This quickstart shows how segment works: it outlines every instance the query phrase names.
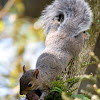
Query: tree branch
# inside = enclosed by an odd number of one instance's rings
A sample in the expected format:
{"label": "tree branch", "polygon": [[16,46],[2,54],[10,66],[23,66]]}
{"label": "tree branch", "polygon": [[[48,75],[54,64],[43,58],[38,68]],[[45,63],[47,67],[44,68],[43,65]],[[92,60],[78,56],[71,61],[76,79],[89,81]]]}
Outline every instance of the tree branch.
{"label": "tree branch", "polygon": [[8,1],[0,12],[0,19],[7,13],[12,6],[14,4],[15,0],[8,0]]}

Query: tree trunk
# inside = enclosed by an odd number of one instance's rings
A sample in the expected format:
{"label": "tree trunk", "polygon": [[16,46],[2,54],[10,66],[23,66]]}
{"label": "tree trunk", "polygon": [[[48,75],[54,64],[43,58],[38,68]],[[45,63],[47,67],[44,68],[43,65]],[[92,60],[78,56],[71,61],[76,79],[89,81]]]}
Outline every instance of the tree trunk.
{"label": "tree trunk", "polygon": [[[89,74],[88,75],[92,73],[94,76],[96,73],[97,65],[93,64],[93,65],[88,66],[86,70],[85,74]],[[100,59],[100,35],[99,35],[96,45],[94,49],[94,52],[96,56]],[[87,84],[92,84],[93,85],[88,79],[87,81],[83,81],[80,86],[79,91],[79,93],[81,89],[87,90],[86,89]],[[99,78],[97,85],[98,84],[99,89],[100,87],[100,80]],[[93,60],[92,58],[91,61]]]}
{"label": "tree trunk", "polygon": [[[90,35],[90,40],[87,44],[87,46],[84,51],[83,53],[82,51],[83,56],[81,55],[82,56],[82,60],[85,61],[89,61],[90,59],[89,53],[90,51],[94,51],[94,52],[99,58],[100,60],[100,11],[99,13],[100,7],[100,0],[93,0],[89,1],[89,2],[93,12],[94,18],[93,24],[89,32],[91,36]],[[86,68],[80,71],[80,73],[85,74],[83,73],[88,74],[93,73],[94,76],[97,68],[97,66],[95,65],[90,65],[92,66],[88,66],[87,69]],[[82,89],[86,89],[86,85],[91,83],[88,81],[84,81],[86,82],[82,82],[80,86],[79,91]],[[99,82],[98,86],[100,87],[100,79]],[[85,56],[85,60],[84,58]],[[86,72],[84,71],[86,70]],[[92,62],[92,59],[91,60]]]}

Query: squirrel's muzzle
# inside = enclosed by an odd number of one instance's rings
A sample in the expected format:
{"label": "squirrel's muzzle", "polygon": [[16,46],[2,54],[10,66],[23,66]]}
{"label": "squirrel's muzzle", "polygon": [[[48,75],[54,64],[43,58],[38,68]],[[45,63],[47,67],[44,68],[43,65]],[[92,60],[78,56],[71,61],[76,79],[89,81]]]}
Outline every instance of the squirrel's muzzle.
{"label": "squirrel's muzzle", "polygon": [[28,93],[25,91],[21,91],[20,89],[20,95],[26,95]]}
{"label": "squirrel's muzzle", "polygon": [[22,88],[20,86],[20,95],[26,95],[27,93],[27,91],[26,91]]}
{"label": "squirrel's muzzle", "polygon": [[20,95],[23,95],[22,91],[21,93],[20,91]]}
{"label": "squirrel's muzzle", "polygon": [[20,95],[23,95],[23,90],[21,86],[20,87]]}
{"label": "squirrel's muzzle", "polygon": [[20,88],[20,95],[24,95],[22,90]]}

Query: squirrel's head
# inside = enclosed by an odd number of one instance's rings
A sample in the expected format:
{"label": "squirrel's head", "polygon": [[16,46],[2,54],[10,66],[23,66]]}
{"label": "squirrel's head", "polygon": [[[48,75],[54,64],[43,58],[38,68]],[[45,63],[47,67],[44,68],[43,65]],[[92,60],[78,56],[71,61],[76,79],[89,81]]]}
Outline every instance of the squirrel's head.
{"label": "squirrel's head", "polygon": [[39,76],[39,70],[38,69],[32,70],[26,70],[25,65],[23,67],[23,74],[21,78],[20,79],[20,95],[25,95],[28,91],[35,90],[38,86],[38,85],[39,81],[38,83],[39,79],[38,80]]}

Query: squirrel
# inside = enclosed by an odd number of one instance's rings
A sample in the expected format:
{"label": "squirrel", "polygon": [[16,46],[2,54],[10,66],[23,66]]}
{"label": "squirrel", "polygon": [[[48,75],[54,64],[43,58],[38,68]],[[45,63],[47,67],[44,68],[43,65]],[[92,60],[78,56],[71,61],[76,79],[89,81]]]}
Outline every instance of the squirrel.
{"label": "squirrel", "polygon": [[56,80],[56,78],[59,74],[60,76],[63,70],[64,71],[70,60],[74,57],[78,56],[82,49],[84,45],[85,35],[85,31],[89,29],[92,23],[93,19],[93,15],[89,5],[88,4],[85,0],[56,0],[52,2],[52,4],[46,7],[42,14],[43,24],[44,32],[47,34],[45,42],[46,47],[39,57],[36,64],[36,69],[26,70],[25,65],[23,68],[23,72],[24,72],[21,78],[20,79],[20,94],[22,95],[27,93],[32,90],[40,89],[42,93],[39,99],[40,100],[44,100],[44,99],[49,93],[49,91],[51,87],[50,82]]}

